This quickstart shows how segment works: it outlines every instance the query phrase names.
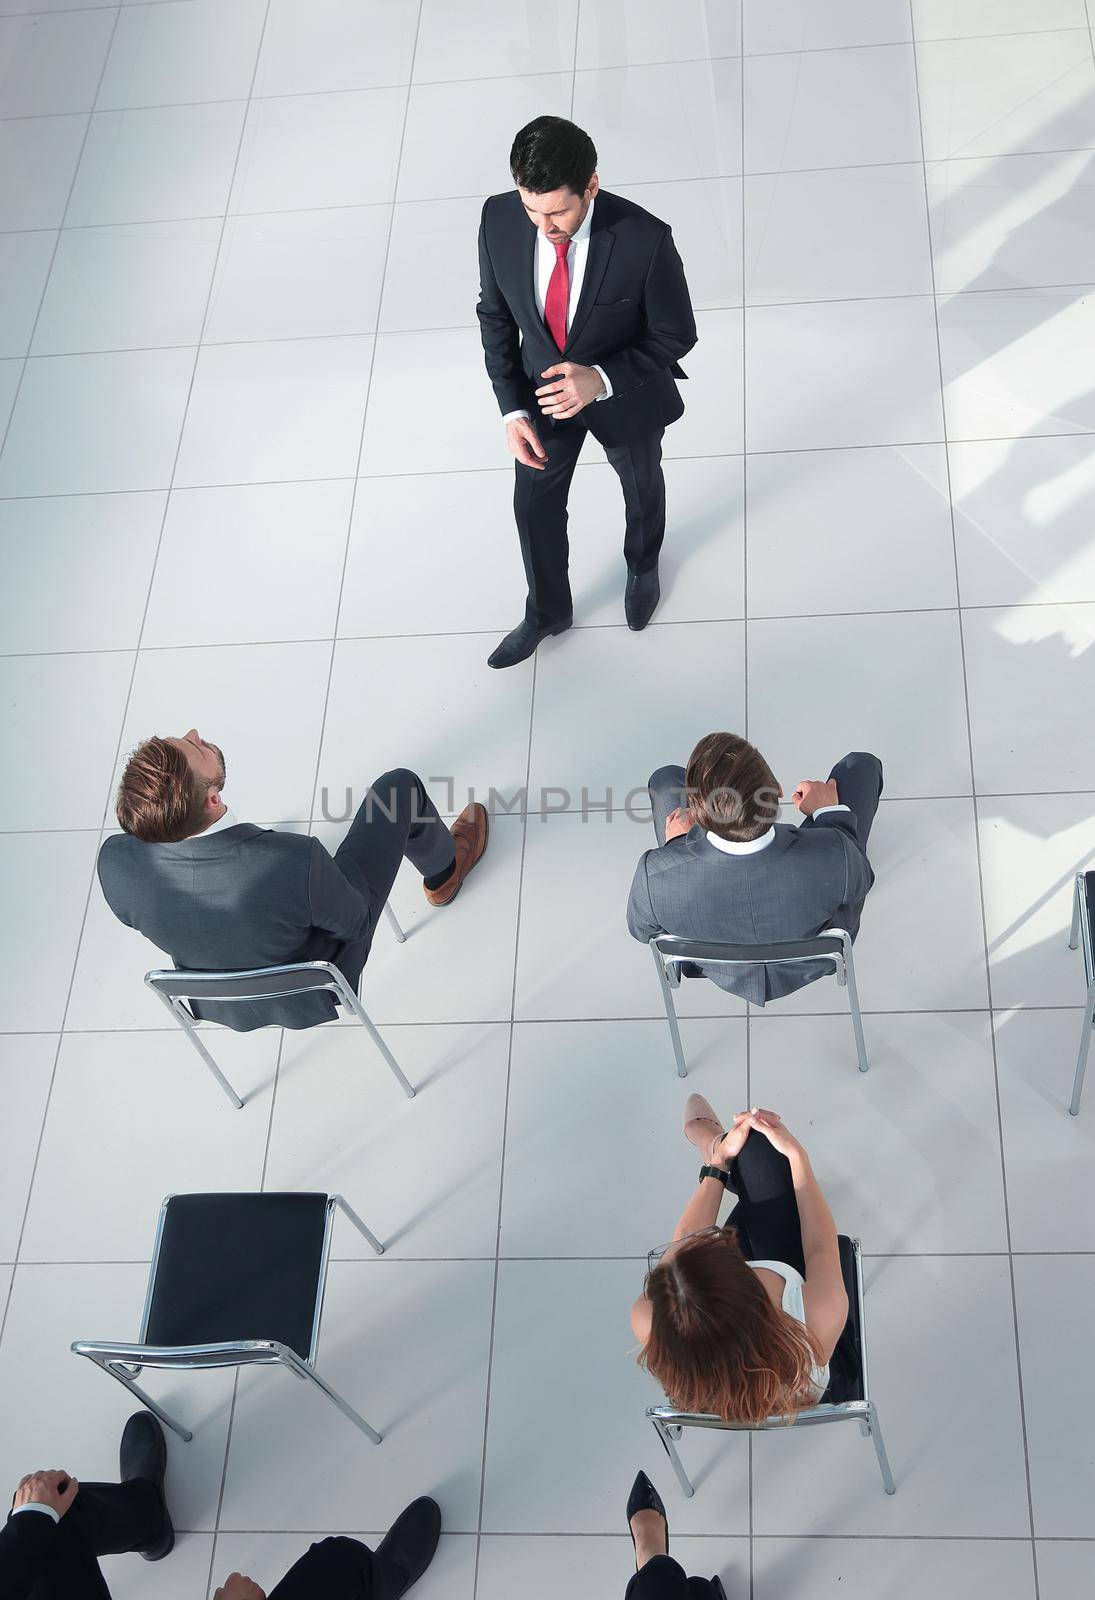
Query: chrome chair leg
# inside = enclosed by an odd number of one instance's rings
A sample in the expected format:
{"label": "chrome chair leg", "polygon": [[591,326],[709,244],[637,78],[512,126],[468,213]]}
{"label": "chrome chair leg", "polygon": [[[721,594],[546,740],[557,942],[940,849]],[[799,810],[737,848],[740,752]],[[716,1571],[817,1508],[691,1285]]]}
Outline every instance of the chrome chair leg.
{"label": "chrome chair leg", "polygon": [[859,1071],[865,1074],[869,1069],[869,1062],[866,1050],[855,973],[850,941],[846,941],[845,956],[846,983],[850,1010],[857,1052]]}
{"label": "chrome chair leg", "polygon": [[896,1486],[892,1473],[875,1405],[870,1401],[867,1425],[871,1437],[874,1443],[877,1459],[885,1493],[890,1496],[896,1494]]}
{"label": "chrome chair leg", "polygon": [[109,1362],[96,1361],[95,1365],[99,1366],[119,1382],[148,1410],[165,1426],[169,1428],[185,1442],[192,1442],[193,1433],[175,1419],[160,1406],[130,1377],[125,1369],[120,1369]]}
{"label": "chrome chair leg", "polygon": [[683,1493],[690,1498],[694,1496],[694,1488],[682,1464],[669,1430],[667,1426],[655,1418],[653,1420],[656,1431],[668,1455]]}
{"label": "chrome chair leg", "polygon": [[365,1433],[374,1444],[379,1445],[382,1441],[382,1435],[374,1429],[320,1375],[314,1367],[303,1361],[291,1349],[285,1349],[280,1358],[296,1376],[313,1382],[359,1430]]}
{"label": "chrome chair leg", "polygon": [[372,1247],[378,1255],[384,1254],[384,1247],[363,1221],[349,1205],[341,1194],[332,1197],[337,1205]]}
{"label": "chrome chair leg", "polygon": [[687,1067],[670,985],[661,956],[657,949],[652,944],[651,949],[657,972],[676,1062],[677,1076],[684,1079],[687,1075]]}
{"label": "chrome chair leg", "polygon": [[402,943],[406,942],[406,936],[391,906],[390,902],[386,902],[383,909],[397,942]]}
{"label": "chrome chair leg", "polygon": [[242,1109],[244,1103],[222,1072],[201,1039],[189,1013],[181,1001],[175,1001],[150,986],[184,1031],[227,1097],[236,1109]]}
{"label": "chrome chair leg", "polygon": [[1084,1012],[1079,1050],[1069,1111],[1072,1116],[1078,1115],[1095,1017],[1095,981],[1089,988]]}
{"label": "chrome chair leg", "polygon": [[408,1098],[413,1098],[416,1092],[403,1073],[393,1055],[357,997],[347,985],[345,997],[345,1003],[349,1005],[366,1030]]}

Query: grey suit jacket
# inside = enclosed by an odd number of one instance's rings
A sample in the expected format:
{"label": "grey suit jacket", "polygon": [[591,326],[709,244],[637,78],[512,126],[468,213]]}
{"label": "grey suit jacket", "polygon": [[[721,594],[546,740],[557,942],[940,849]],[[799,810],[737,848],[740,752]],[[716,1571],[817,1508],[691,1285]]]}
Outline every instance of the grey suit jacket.
{"label": "grey suit jacket", "polygon": [[[213,834],[165,844],[150,844],[126,834],[108,836],[98,854],[98,875],[105,897],[117,917],[167,952],[177,967],[194,971],[239,970],[309,960],[334,960],[355,989],[368,949],[374,918],[368,899],[351,884],[316,838],[241,823]],[[332,1019],[337,1013],[333,996],[321,992],[262,1002],[209,1002],[191,1007],[195,1014],[243,1032],[268,1024],[300,1029]]]}
{"label": "grey suit jacket", "polygon": [[[863,901],[875,878],[857,834],[854,812],[841,811],[806,820],[801,826],[776,824],[774,840],[761,851],[744,855],[726,853],[713,846],[700,828],[647,852],[638,863],[629,898],[627,927],[635,938],[645,941],[659,933],[730,943],[760,944],[809,938],[834,925],[856,935]],[[730,969],[709,968],[704,972],[717,986],[759,1005],[789,993],[825,974],[826,968],[815,962]]]}

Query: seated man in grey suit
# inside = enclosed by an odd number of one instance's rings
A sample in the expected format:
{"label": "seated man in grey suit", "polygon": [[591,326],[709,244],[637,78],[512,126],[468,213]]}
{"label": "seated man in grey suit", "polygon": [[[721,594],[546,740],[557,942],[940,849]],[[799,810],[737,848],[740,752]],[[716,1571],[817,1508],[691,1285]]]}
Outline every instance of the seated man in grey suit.
{"label": "seated man in grey suit", "polygon": [[[875,879],[865,849],[882,790],[882,765],[874,755],[853,752],[837,763],[826,781],[803,780],[791,798],[807,820],[797,827],[778,822],[782,790],[759,750],[737,734],[708,734],[694,749],[687,768],[661,767],[649,780],[658,848],[645,853],[637,866],[628,904],[628,927],[633,937],[645,941],[660,933],[716,942],[758,945],[809,938],[832,926],[857,935],[863,901]],[[819,962],[702,970],[715,984],[758,1005],[787,994],[824,974]]]}
{"label": "seated man in grey suit", "polygon": [[[447,830],[418,776],[404,768],[387,772],[371,787],[333,859],[315,837],[265,828],[236,818],[223,800],[225,772],[223,753],[192,729],[182,737],[146,739],[130,756],[118,790],[116,810],[123,834],[106,838],[99,852],[97,874],[114,915],[169,953],[178,968],[209,971],[242,970],[318,959],[335,963],[355,991],[381,914],[404,855],[423,874],[426,897],[433,906],[449,905],[486,848],[489,818],[482,804],[470,804]],[[301,1029],[334,1018],[337,1004],[328,991],[257,1002],[208,1002],[190,1005],[194,1014],[244,1032],[268,1024]]]}

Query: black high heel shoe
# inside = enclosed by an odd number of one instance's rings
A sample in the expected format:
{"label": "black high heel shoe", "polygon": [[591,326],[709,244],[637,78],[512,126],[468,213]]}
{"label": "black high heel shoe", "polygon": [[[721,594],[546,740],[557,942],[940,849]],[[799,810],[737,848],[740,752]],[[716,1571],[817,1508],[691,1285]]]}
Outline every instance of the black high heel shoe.
{"label": "black high heel shoe", "polygon": [[637,1553],[634,1534],[630,1527],[631,1518],[640,1511],[653,1511],[661,1516],[666,1526],[666,1555],[669,1551],[669,1534],[667,1514],[662,1500],[657,1490],[644,1472],[640,1471],[636,1477],[628,1499],[626,1513],[629,1530]]}

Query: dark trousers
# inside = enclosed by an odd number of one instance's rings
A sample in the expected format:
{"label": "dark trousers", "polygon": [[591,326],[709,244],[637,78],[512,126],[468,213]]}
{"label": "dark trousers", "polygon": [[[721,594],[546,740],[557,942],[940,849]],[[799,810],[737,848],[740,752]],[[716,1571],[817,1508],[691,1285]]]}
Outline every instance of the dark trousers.
{"label": "dark trousers", "polygon": [[330,1537],[312,1545],[270,1592],[268,1600],[384,1600],[385,1595],[395,1592],[396,1584],[385,1584],[385,1575],[373,1552],[359,1541],[346,1537]]}
{"label": "dark trousers", "polygon": [[[82,1483],[72,1505],[58,1525],[53,1554],[31,1592],[31,1600],[109,1600],[109,1590],[98,1566],[98,1556],[135,1551],[151,1544],[160,1534],[163,1514],[161,1498],[152,1482],[136,1479],[124,1484]],[[23,1513],[29,1517],[40,1513]]]}
{"label": "dark trousers", "polygon": [[[836,762],[828,777],[836,780],[839,800],[850,807],[856,818],[856,830],[859,841],[866,848],[883,787],[882,765],[876,756],[862,752],[852,752]],[[671,811],[688,804],[685,767],[666,766],[657,770],[649,780],[655,830],[658,846],[664,845],[666,823]],[[804,818],[802,826],[812,826],[813,818]]]}
{"label": "dark trousers", "polygon": [[[744,1255],[750,1260],[772,1260],[784,1263],[806,1275],[800,1219],[789,1162],[761,1133],[751,1131],[738,1155],[731,1163],[729,1187],[738,1200],[725,1225],[733,1227]],[[830,1382],[823,1399],[835,1404],[847,1398],[860,1372],[853,1327],[850,1318],[830,1358]]]}
{"label": "dark trousers", "polygon": [[[572,615],[573,606],[568,571],[569,554],[567,501],[571,482],[588,429],[579,420],[540,429],[548,463],[539,470],[515,463],[514,509],[528,586],[526,617],[538,626],[547,626]],[[656,566],[665,531],[665,486],[661,463],[662,429],[624,446],[605,447],[607,458],[621,481],[625,507],[624,555],[629,573],[647,573]]]}
{"label": "dark trousers", "polygon": [[453,838],[417,775],[406,769],[393,769],[376,780],[356,814],[347,835],[333,858],[346,879],[367,899],[372,914],[368,933],[359,940],[344,946],[335,959],[349,982],[355,989],[370,948],[376,923],[389,896],[404,855],[426,879],[451,870],[455,863]]}
{"label": "dark trousers", "polygon": [[626,1591],[626,1600],[715,1600],[720,1591],[711,1580],[687,1576],[681,1566],[669,1555],[654,1557],[632,1576]]}

